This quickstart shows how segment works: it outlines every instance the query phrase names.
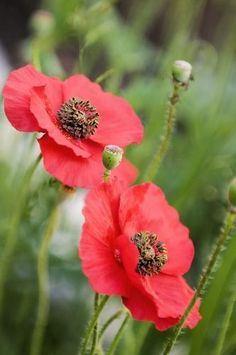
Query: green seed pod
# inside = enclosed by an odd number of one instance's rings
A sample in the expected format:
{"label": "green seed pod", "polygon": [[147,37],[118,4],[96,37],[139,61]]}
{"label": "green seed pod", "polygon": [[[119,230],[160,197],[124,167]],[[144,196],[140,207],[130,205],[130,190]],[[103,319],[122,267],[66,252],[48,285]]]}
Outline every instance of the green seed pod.
{"label": "green seed pod", "polygon": [[172,69],[172,75],[174,80],[184,85],[187,85],[192,78],[192,65],[186,61],[182,60],[178,60],[174,62]]}
{"label": "green seed pod", "polygon": [[236,177],[230,182],[229,187],[228,193],[228,197],[230,204],[234,207],[236,207]]}
{"label": "green seed pod", "polygon": [[111,170],[117,167],[120,163],[122,159],[123,153],[123,149],[118,146],[114,145],[109,145],[105,146],[102,157],[103,164],[104,166],[107,170]]}

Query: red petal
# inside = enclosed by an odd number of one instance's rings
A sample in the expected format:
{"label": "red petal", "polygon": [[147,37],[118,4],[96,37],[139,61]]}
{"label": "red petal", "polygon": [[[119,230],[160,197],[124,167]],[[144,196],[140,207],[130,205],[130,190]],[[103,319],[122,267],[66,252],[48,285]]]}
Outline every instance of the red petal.
{"label": "red petal", "polygon": [[131,188],[121,195],[120,211],[119,213],[121,226],[123,233],[131,237],[136,233],[142,231],[149,231],[157,233],[160,240],[166,244],[168,252],[168,261],[162,270],[165,273],[176,275],[181,275],[189,270],[194,254],[194,250],[192,242],[188,236],[188,229],[180,223],[177,211],[168,204],[163,193],[160,188],[150,183],[144,183],[144,184],[131,187]]}
{"label": "red petal", "polygon": [[[87,158],[76,156],[71,149],[58,144],[46,134],[38,140],[42,152],[45,169],[52,175],[64,184],[73,187],[83,187],[90,188],[98,183],[102,182],[102,178],[104,170],[101,157],[102,155],[102,147],[99,145],[90,141],[89,144],[83,141],[82,144],[86,144],[86,148],[90,156]],[[124,180],[128,183],[131,182],[124,179],[130,179],[134,177],[133,170],[124,163],[124,168],[118,169],[115,173],[120,180]]]}
{"label": "red petal", "polygon": [[143,137],[143,127],[140,120],[128,102],[122,98],[103,91],[99,85],[92,82],[89,79],[82,75],[75,75],[64,82],[64,100],[66,101],[75,96],[83,100],[89,100],[96,108],[100,116],[99,126],[95,134],[90,139],[104,145],[111,144],[119,145],[122,147],[132,143],[140,143]]}
{"label": "red petal", "polygon": [[130,285],[132,285],[132,289],[129,294],[128,298],[124,299],[124,303],[130,310],[134,318],[140,320],[149,320],[155,322],[157,317],[157,309],[155,301],[156,295],[150,284],[148,277],[142,277],[136,270],[139,258],[139,253],[137,248],[127,235],[120,235],[115,241],[117,249],[119,250],[121,261],[127,275],[130,281]]}
{"label": "red petal", "polygon": [[83,214],[85,218],[85,224],[91,233],[102,240],[109,235],[114,238],[119,236],[120,232],[118,217],[117,210],[118,212],[121,191],[127,188],[125,184],[117,179],[113,179],[111,183],[102,183],[98,185],[89,192],[87,196],[85,206],[83,210]]}
{"label": "red petal", "polygon": [[136,267],[138,263],[139,257],[139,253],[137,248],[127,235],[121,234],[116,240],[116,246],[120,253],[123,266],[125,269],[132,283],[139,287],[141,284],[141,288],[145,287],[142,281],[143,280],[144,280],[136,271]]}
{"label": "red petal", "polygon": [[[194,294],[194,292],[187,284],[185,280],[181,277],[160,274],[156,276],[151,278],[150,282],[157,295],[158,315],[162,318],[166,318],[170,317],[179,319],[183,314],[185,310],[190,302]],[[187,320],[186,325],[190,328],[195,327],[201,318],[198,310],[200,302],[198,301],[196,305]]]}
{"label": "red petal", "polygon": [[155,303],[144,293],[143,293],[138,289],[134,287],[130,290],[129,296],[127,297],[123,297],[123,302],[125,306],[129,309],[133,317],[137,320],[146,320],[155,323],[157,318],[157,311]]}
{"label": "red petal", "polygon": [[167,317],[169,318],[163,318],[157,317],[155,324],[156,328],[161,331],[164,331],[178,324],[179,319],[175,318]]}
{"label": "red petal", "polygon": [[138,171],[136,167],[126,159],[124,157],[120,165],[116,168],[112,170],[112,172],[111,176],[114,177],[119,177],[119,179],[121,179],[127,182],[127,183],[131,183],[136,180],[136,179],[138,175]]}
{"label": "red petal", "polygon": [[101,149],[99,145],[97,145],[97,150],[94,149],[94,153],[89,158],[85,158],[81,157],[75,155],[72,150],[68,148],[58,144],[46,134],[38,140],[42,152],[44,165],[46,170],[64,184],[73,187],[77,187],[77,186],[89,188],[100,182],[101,182],[104,169],[101,162]]}
{"label": "red petal", "polygon": [[140,292],[145,293],[146,297],[147,297],[153,301],[155,300],[156,294],[152,288],[149,281],[149,277],[143,277],[138,273],[136,272],[136,268],[138,263],[139,257],[139,253],[137,248],[133,242],[127,236],[123,234],[116,238],[115,245],[119,251],[122,264],[133,287],[138,288]]}
{"label": "red petal", "polygon": [[177,324],[178,319],[169,317],[167,318],[160,318],[157,313],[157,307],[154,301],[153,301],[138,289],[133,287],[130,292],[128,297],[122,297],[124,305],[128,308],[132,315],[134,319],[144,321],[149,321],[155,324],[156,328],[161,331],[163,331]]}
{"label": "red petal", "polygon": [[[193,295],[193,291],[191,289],[182,278],[173,277],[165,275],[160,275],[152,280],[153,291],[155,288],[157,296],[152,299],[150,298],[150,294],[137,288],[132,288],[129,293],[129,297],[123,297],[123,301],[125,305],[130,311],[133,317],[138,320],[147,320],[153,322],[159,330],[163,331],[177,324],[179,321],[190,301]],[[190,328],[194,328],[200,320],[201,316],[198,311],[199,307],[199,302],[194,308],[187,320],[186,325]]]}
{"label": "red petal", "polygon": [[52,80],[47,86],[43,87],[36,87],[32,89],[31,96],[30,109],[31,111],[37,119],[38,122],[43,129],[47,131],[49,136],[54,139],[56,143],[66,147],[72,149],[75,155],[83,157],[87,157],[91,155],[88,151],[83,149],[81,144],[79,140],[75,140],[64,132],[61,128],[56,117],[56,113],[60,107],[62,102],[62,96],[61,87],[56,80]]}
{"label": "red petal", "polygon": [[[85,224],[82,234],[79,249],[79,251],[83,272],[87,276],[94,291],[98,293],[110,295],[119,295],[124,296],[129,293],[129,281],[121,265],[116,260],[114,251],[110,240],[107,235],[104,235],[104,240],[97,238],[97,236],[88,232]],[[97,212],[100,210],[94,208]]]}
{"label": "red petal", "polygon": [[34,86],[43,85],[47,83],[50,78],[35,70],[30,64],[19,69],[12,71],[9,76],[4,87],[3,92],[5,113],[7,117],[13,126],[18,130],[26,132],[41,131],[41,128],[35,118],[30,111],[29,107],[30,105],[30,100],[31,88]]}
{"label": "red petal", "polygon": [[119,233],[119,229],[117,217],[117,213],[119,201],[120,190],[124,187],[118,181],[111,184],[101,184],[90,191],[86,199],[85,207],[83,212],[85,219],[79,249],[83,270],[95,291],[104,294],[127,295],[129,290],[129,282],[122,266],[115,257],[115,250],[114,243],[115,239]]}

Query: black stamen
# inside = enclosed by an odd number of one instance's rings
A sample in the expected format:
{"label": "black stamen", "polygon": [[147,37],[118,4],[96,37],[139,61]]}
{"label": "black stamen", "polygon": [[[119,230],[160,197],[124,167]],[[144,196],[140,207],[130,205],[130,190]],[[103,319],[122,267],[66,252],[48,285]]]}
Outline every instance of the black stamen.
{"label": "black stamen", "polygon": [[164,243],[158,240],[158,236],[154,233],[149,232],[145,231],[146,232],[140,232],[135,234],[131,239],[137,247],[139,252],[139,260],[136,268],[136,272],[137,272],[143,276],[152,276],[159,273],[167,261],[168,257],[167,256],[167,251],[166,247]]}
{"label": "black stamen", "polygon": [[98,126],[99,122],[99,115],[97,112],[95,106],[91,105],[89,101],[84,101],[74,97],[67,102],[63,104],[57,114],[58,115],[58,119],[60,123],[62,128],[73,137],[79,139],[87,138],[94,134]]}

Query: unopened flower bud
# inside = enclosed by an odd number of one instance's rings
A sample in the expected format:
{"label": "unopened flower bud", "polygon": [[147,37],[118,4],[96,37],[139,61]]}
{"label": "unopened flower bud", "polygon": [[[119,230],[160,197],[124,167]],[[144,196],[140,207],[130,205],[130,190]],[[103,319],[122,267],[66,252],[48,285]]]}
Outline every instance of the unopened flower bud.
{"label": "unopened flower bud", "polygon": [[123,149],[118,146],[114,145],[106,145],[104,149],[102,159],[104,167],[108,170],[111,170],[117,167],[120,163],[122,159],[123,153]]}
{"label": "unopened flower bud", "polygon": [[44,36],[50,34],[54,28],[55,24],[55,22],[53,17],[51,13],[45,10],[38,10],[36,11],[35,11],[31,18],[30,23],[32,29],[36,34],[40,36]]}
{"label": "unopened flower bud", "polygon": [[229,185],[228,196],[229,201],[232,206],[232,207],[236,207],[236,176],[230,183]]}
{"label": "unopened flower bud", "polygon": [[192,78],[192,65],[186,61],[182,60],[178,60],[174,62],[172,69],[172,75],[174,80],[184,85],[187,85]]}

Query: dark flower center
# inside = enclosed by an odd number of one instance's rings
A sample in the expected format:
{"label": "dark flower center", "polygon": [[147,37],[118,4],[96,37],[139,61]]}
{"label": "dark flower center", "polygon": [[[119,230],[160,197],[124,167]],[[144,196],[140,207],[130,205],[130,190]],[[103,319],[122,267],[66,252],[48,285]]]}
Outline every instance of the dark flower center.
{"label": "dark flower center", "polygon": [[94,134],[98,126],[99,122],[99,115],[94,106],[88,101],[84,101],[74,97],[70,99],[70,100],[63,104],[57,114],[60,123],[62,128],[73,137],[79,139],[87,138]]}
{"label": "dark flower center", "polygon": [[158,240],[158,236],[154,233],[149,232],[145,231],[141,232],[135,234],[131,239],[137,247],[139,252],[139,260],[136,268],[136,272],[137,272],[143,276],[152,276],[159,273],[167,261],[168,260],[167,253],[167,249],[164,243]]}

